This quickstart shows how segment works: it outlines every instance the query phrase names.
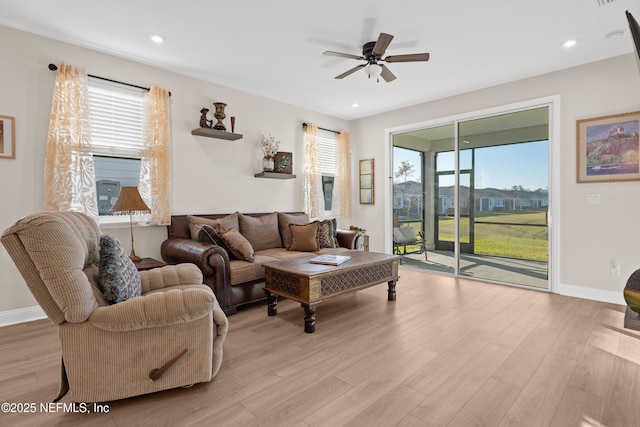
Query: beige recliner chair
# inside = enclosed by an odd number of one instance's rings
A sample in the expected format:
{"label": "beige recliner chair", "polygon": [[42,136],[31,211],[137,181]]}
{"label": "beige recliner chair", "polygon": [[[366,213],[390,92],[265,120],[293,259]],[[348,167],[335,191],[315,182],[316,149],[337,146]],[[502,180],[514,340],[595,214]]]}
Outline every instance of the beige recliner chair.
{"label": "beige recliner chair", "polygon": [[106,301],[98,285],[100,230],[94,220],[83,214],[71,212],[49,212],[29,215],[4,231],[1,239],[37,301],[50,319],[58,325],[62,351],[62,384],[58,400],[70,389],[72,400],[76,402],[105,402],[211,380],[219,372],[223,353],[222,346],[228,330],[227,320],[210,288],[203,284],[200,270],[192,263],[169,266],[140,272],[142,295],[112,305]]}

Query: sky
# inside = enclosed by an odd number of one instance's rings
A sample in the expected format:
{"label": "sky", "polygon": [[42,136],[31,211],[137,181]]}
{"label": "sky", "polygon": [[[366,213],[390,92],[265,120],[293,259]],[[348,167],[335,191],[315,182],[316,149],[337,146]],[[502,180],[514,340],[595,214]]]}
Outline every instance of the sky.
{"label": "sky", "polygon": [[[475,170],[475,188],[486,188],[509,189],[515,186],[521,186],[528,190],[548,189],[548,141],[543,141],[481,148],[476,149]],[[420,181],[420,161],[419,154],[414,151],[394,148],[394,175],[403,159],[414,165],[414,174],[406,179]],[[438,171],[454,170],[454,156],[453,152],[438,154]],[[470,150],[461,151],[461,169],[469,168],[471,164]],[[442,177],[440,184],[444,186],[453,185],[453,176],[448,177]],[[461,185],[468,185],[468,179],[461,175]]]}

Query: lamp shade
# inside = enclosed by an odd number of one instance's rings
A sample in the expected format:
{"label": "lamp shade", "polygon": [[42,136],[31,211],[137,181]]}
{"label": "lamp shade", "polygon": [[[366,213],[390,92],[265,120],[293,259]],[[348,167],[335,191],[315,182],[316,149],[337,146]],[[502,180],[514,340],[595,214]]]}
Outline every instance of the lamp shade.
{"label": "lamp shade", "polygon": [[119,196],[114,206],[110,209],[109,214],[138,212],[141,213],[149,213],[150,209],[141,197],[137,187],[132,187],[126,186],[121,188]]}

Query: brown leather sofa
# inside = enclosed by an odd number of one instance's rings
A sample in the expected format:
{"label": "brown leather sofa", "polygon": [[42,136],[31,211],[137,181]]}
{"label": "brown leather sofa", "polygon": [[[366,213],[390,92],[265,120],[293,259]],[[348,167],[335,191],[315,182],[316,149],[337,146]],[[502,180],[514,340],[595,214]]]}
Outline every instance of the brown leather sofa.
{"label": "brown leather sofa", "polygon": [[[332,253],[354,249],[361,249],[365,238],[361,232],[350,230],[335,230],[334,234],[338,248],[330,249],[321,249],[313,253],[288,250],[285,239],[282,238],[283,230],[288,229],[288,224],[283,224],[283,218],[295,217],[298,224],[310,221],[303,212],[271,213],[254,213],[242,214],[237,212],[232,214],[180,215],[173,215],[168,230],[168,238],[161,244],[161,253],[163,260],[169,264],[192,263],[199,267],[204,277],[204,283],[212,288],[220,305],[227,316],[236,313],[239,305],[265,299],[264,286],[264,263],[323,253]],[[222,246],[197,240],[190,225],[193,226],[194,217],[219,221],[237,214],[240,218],[238,230],[243,236],[243,221],[277,215],[279,221],[278,228],[270,233],[277,233],[280,244],[265,248],[256,246],[255,260],[251,262],[235,258]]]}

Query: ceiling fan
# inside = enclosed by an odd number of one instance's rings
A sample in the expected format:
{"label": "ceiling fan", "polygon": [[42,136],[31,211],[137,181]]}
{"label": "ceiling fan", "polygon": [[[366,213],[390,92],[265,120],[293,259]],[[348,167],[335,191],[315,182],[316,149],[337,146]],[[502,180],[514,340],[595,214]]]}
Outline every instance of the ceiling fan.
{"label": "ceiling fan", "polygon": [[417,62],[429,60],[429,53],[421,53],[389,56],[382,58],[387,48],[395,36],[381,32],[377,40],[363,44],[362,56],[330,51],[323,52],[324,55],[334,56],[353,59],[366,61],[366,63],[361,64],[335,77],[335,79],[341,79],[348,76],[361,69],[364,68],[369,78],[376,78],[377,82],[381,76],[386,82],[394,81],[397,77],[383,64],[378,63],[382,61],[390,63],[399,62]]}

